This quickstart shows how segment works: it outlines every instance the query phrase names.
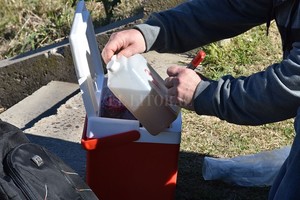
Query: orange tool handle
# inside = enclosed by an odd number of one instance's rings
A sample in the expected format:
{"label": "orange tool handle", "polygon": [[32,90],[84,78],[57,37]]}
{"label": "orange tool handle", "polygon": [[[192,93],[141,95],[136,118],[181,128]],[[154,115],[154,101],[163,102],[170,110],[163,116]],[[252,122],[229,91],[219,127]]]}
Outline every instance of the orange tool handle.
{"label": "orange tool handle", "polygon": [[187,68],[194,70],[204,59],[206,55],[206,53],[202,50],[201,49],[189,64],[188,64]]}

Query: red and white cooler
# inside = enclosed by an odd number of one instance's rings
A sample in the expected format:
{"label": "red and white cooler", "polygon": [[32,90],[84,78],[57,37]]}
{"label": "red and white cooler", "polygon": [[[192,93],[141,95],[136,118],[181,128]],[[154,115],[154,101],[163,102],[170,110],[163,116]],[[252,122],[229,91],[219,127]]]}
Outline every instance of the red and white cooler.
{"label": "red and white cooler", "polygon": [[87,153],[86,174],[86,181],[92,189],[101,200],[169,200],[174,199],[176,185],[178,166],[178,158],[181,136],[181,112],[175,121],[166,129],[157,135],[151,135],[140,123],[137,119],[115,118],[104,117],[101,108],[103,93],[108,90],[106,83],[107,79],[104,72],[91,18],[89,13],[85,6],[84,1],[79,1],[76,10],[70,35],[70,43],[73,59],[84,104],[86,111],[86,120],[81,142],[82,146],[86,149]]}

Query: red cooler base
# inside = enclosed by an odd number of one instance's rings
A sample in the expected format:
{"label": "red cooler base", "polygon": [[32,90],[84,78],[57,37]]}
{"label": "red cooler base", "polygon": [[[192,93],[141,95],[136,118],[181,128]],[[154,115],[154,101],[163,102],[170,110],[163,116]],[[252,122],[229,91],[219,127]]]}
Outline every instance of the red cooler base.
{"label": "red cooler base", "polygon": [[[170,144],[148,143],[131,142],[115,145],[106,145],[110,142],[103,142],[103,146],[101,146],[103,139],[92,139],[82,138],[82,144],[87,151],[86,181],[99,198],[101,200],[173,200],[175,195],[176,181],[177,177],[178,163],[179,144]],[[133,131],[126,133],[134,137],[139,132]]]}

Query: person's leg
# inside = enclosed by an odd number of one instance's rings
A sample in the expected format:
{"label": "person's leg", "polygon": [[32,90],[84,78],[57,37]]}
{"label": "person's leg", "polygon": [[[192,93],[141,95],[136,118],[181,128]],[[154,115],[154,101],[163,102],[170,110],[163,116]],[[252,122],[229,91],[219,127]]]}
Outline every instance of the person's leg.
{"label": "person's leg", "polygon": [[300,197],[300,153],[299,151],[295,154],[293,154],[293,157],[289,163],[289,157],[288,159],[284,164],[284,165],[280,171],[280,175],[278,176],[271,189],[269,199],[272,200],[288,200],[299,199]]}
{"label": "person's leg", "polygon": [[269,193],[269,198],[267,199],[271,200],[275,198],[274,197],[277,191],[284,176],[285,176],[286,170],[287,159],[286,159],[281,168],[277,176],[272,185],[271,189]]}
{"label": "person's leg", "polygon": [[269,196],[269,200],[289,200],[300,199],[300,113],[298,108],[298,114],[295,120],[295,124],[294,125],[296,133],[296,135],[293,143],[291,149],[290,153],[288,157],[281,168],[278,175],[271,188]]}

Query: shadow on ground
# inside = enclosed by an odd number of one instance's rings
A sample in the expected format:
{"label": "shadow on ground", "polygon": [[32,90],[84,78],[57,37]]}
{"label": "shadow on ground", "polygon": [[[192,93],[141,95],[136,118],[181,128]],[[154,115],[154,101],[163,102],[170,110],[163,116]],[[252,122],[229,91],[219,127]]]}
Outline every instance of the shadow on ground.
{"label": "shadow on ground", "polygon": [[176,194],[176,200],[266,200],[268,196],[269,187],[243,187],[235,186],[218,181],[205,181],[202,176],[202,166],[203,160],[205,155],[201,155],[196,153],[188,152],[180,152],[179,156],[178,175]]}

